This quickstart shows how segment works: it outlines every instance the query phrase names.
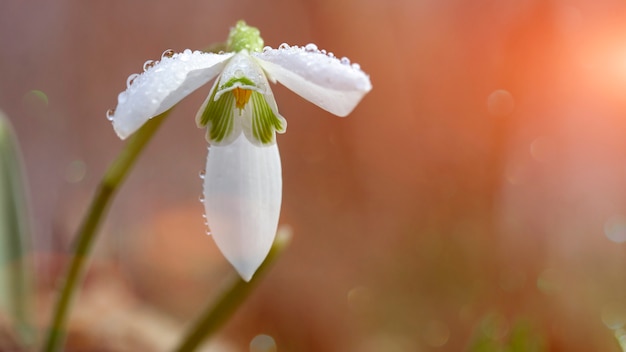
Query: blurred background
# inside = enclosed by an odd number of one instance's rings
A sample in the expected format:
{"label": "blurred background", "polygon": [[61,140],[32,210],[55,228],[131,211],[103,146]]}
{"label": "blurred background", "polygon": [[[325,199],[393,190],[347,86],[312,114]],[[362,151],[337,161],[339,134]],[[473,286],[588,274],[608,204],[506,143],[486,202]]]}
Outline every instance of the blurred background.
{"label": "blurred background", "polygon": [[[357,62],[370,75],[374,88],[348,118],[336,118],[278,85],[274,91],[282,115],[288,120],[288,132],[278,137],[283,162],[284,194],[281,223],[293,229],[292,244],[225,328],[206,346],[209,351],[272,351],[255,345],[270,339],[278,351],[611,351],[622,351],[616,339],[626,319],[626,81],[626,2],[614,0],[392,0],[147,1],[10,0],[0,3],[0,105],[16,128],[24,155],[34,221],[34,261],[38,276],[38,318],[45,328],[56,281],[66,261],[73,236],[102,174],[123,146],[104,115],[114,106],[129,74],[141,71],[144,61],[159,58],[164,49],[201,49],[225,39],[231,26],[240,18],[259,28],[267,45],[311,43]],[[194,114],[211,88],[208,84],[178,105],[152,141],[117,197],[99,238],[84,289],[73,310],[67,351],[164,351],[173,346],[186,327],[234,273],[204,231],[199,173],[204,168],[207,148],[203,130],[195,128]]]}

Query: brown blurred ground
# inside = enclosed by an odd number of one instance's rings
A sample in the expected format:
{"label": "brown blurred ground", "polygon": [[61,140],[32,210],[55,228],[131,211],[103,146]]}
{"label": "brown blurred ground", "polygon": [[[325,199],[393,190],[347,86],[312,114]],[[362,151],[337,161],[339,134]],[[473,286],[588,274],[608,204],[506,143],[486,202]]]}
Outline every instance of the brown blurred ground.
{"label": "brown blurred ground", "polygon": [[[348,119],[338,119],[277,86],[278,105],[289,123],[288,133],[279,137],[284,173],[284,201],[281,222],[292,226],[295,236],[292,246],[255,293],[219,336],[243,352],[256,334],[272,335],[281,351],[461,351],[482,337],[499,343],[508,340],[521,320],[549,351],[619,351],[606,324],[607,314],[624,310],[626,293],[624,245],[610,240],[626,227],[626,3],[611,0],[351,1],[77,1],[9,0],[0,4],[0,106],[15,124],[25,155],[36,225],[36,250],[44,257],[62,256],[100,176],[122,146],[105,117],[130,73],[139,72],[144,61],[157,58],[164,49],[202,48],[225,37],[238,18],[260,28],[267,45],[316,43],[319,47],[352,59],[371,75],[374,89]],[[116,266],[120,282],[128,282],[135,304],[145,305],[182,324],[196,314],[229,270],[202,227],[199,173],[206,156],[206,144],[192,117],[209,90],[206,86],[179,105],[143,156],[115,203],[98,245],[98,259]],[[55,271],[43,258],[39,263],[43,283],[52,284]],[[46,93],[47,103],[28,93],[33,89]]]}

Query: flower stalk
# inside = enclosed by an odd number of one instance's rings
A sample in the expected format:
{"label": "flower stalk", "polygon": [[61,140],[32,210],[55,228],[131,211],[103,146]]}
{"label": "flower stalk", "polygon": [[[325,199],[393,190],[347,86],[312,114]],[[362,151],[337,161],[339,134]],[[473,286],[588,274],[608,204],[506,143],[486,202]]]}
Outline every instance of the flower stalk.
{"label": "flower stalk", "polygon": [[193,351],[222,326],[248,296],[256,286],[263,274],[275,261],[285,249],[289,243],[291,238],[290,231],[283,229],[279,229],[274,242],[266,258],[257,271],[256,275],[248,282],[244,281],[240,276],[234,276],[230,283],[217,300],[208,306],[182,340],[181,344],[174,350],[177,352],[189,352]]}
{"label": "flower stalk", "polygon": [[106,172],[98,188],[86,215],[77,233],[76,241],[73,246],[72,257],[70,264],[55,306],[47,337],[42,351],[49,352],[58,351],[62,345],[65,335],[65,328],[68,318],[69,310],[76,292],[76,288],[81,281],[94,242],[97,236],[99,226],[115,194],[128,174],[138,157],[171,110],[167,110],[149,121],[135,134],[129,140],[125,147]]}

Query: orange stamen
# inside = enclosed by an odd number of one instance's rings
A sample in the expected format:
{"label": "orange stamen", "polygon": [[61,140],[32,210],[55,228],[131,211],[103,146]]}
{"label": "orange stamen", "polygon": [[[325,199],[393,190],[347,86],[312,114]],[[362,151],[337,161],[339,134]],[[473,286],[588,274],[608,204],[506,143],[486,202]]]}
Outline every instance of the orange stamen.
{"label": "orange stamen", "polygon": [[251,96],[252,91],[250,90],[244,89],[237,87],[232,91],[235,97],[236,101],[236,107],[240,110],[242,110],[248,102]]}

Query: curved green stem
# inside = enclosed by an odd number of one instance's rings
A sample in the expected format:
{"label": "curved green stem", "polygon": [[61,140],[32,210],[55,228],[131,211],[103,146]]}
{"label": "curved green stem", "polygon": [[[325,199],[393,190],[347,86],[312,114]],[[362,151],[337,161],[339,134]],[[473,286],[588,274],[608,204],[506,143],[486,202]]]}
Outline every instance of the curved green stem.
{"label": "curved green stem", "polygon": [[189,352],[193,351],[200,346],[203,341],[220,328],[248,296],[260,280],[263,274],[267,269],[277,258],[281,254],[288,244],[291,237],[290,231],[280,229],[267,257],[263,263],[259,268],[250,282],[245,282],[237,275],[218,298],[217,300],[207,307],[200,317],[189,331],[175,351],[180,352]]}
{"label": "curved green stem", "polygon": [[117,158],[110,166],[106,172],[95,194],[89,209],[78,231],[71,261],[63,286],[57,300],[43,351],[52,352],[59,350],[65,335],[64,331],[68,316],[68,312],[75,293],[75,289],[81,281],[85,266],[97,233],[98,228],[106,212],[115,193],[122,183],[139,155],[169,112],[169,110],[150,120],[129,139],[125,147]]}

